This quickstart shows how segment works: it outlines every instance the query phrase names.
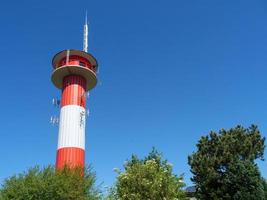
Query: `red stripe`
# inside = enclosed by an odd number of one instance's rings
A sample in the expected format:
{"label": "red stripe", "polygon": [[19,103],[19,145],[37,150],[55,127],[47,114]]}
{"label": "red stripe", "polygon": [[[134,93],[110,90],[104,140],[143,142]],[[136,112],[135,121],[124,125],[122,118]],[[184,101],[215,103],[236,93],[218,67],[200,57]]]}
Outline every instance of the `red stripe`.
{"label": "red stripe", "polygon": [[85,161],[85,152],[83,149],[74,147],[69,147],[65,148],[62,148],[57,150],[56,167],[56,169],[62,169],[65,165],[71,167],[71,168],[76,167],[83,167],[84,169]]}
{"label": "red stripe", "polygon": [[61,61],[58,62],[58,67],[60,67],[67,64],[68,65],[78,65],[91,69],[93,68],[91,62],[90,64],[89,60],[83,57],[75,55],[70,55],[69,57],[69,61],[70,62],[66,63],[67,59],[66,57],[62,58]]}
{"label": "red stripe", "polygon": [[72,75],[64,77],[63,83],[62,94],[62,98],[61,105],[62,107],[66,105],[77,105],[81,106],[85,108],[86,102],[85,89],[86,91],[86,80],[81,76],[75,75]]}

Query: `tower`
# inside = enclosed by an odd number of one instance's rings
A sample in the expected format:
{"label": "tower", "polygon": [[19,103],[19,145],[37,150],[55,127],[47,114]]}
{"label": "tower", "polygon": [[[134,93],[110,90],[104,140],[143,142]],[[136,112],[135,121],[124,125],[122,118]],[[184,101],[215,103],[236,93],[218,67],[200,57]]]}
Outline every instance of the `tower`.
{"label": "tower", "polygon": [[56,169],[62,169],[65,165],[71,167],[84,167],[85,163],[85,131],[86,109],[86,100],[87,92],[96,86],[97,82],[97,78],[96,74],[98,65],[97,66],[97,61],[91,54],[87,53],[88,43],[88,34],[87,15],[84,27],[83,51],[71,49],[69,50],[64,50],[58,53],[53,57],[52,62],[53,70],[51,78],[54,85],[61,90],[60,113],[59,126],[58,143],[56,159]]}

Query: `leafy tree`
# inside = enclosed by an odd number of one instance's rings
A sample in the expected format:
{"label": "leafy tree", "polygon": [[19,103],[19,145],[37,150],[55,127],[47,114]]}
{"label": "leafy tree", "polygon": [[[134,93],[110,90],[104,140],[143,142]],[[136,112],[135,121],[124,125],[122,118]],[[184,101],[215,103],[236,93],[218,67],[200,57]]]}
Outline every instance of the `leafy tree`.
{"label": "leafy tree", "polygon": [[124,165],[124,171],[122,172],[117,169],[118,175],[115,186],[111,191],[110,196],[106,199],[113,200],[166,200],[183,200],[185,195],[182,189],[184,185],[182,181],[182,177],[177,177],[179,176],[173,174],[172,165],[166,160],[162,160],[162,155],[153,149],[148,156],[143,159],[139,159],[137,156],[133,155],[131,159],[127,161]]}
{"label": "leafy tree", "polygon": [[265,199],[267,200],[267,181],[264,179],[262,179],[263,188],[264,188]]}
{"label": "leafy tree", "polygon": [[241,126],[238,126],[229,130],[220,129],[219,133],[212,132],[208,135],[201,138],[197,145],[197,152],[194,152],[188,159],[193,175],[192,181],[196,184],[197,194],[197,198],[201,200],[211,199],[222,200],[261,200],[265,199],[264,194],[264,187],[258,167],[254,162],[257,158],[263,160],[265,144],[264,146],[265,139],[261,135],[258,129],[254,124],[251,127],[246,129]]}
{"label": "leafy tree", "polygon": [[87,168],[86,170],[78,168],[74,169],[65,168],[57,172],[53,167],[50,166],[43,169],[36,167],[30,169],[26,172],[13,176],[5,181],[0,191],[0,199],[3,200],[96,200],[100,199],[99,191],[94,187],[95,179],[95,174],[91,172],[90,168]]}

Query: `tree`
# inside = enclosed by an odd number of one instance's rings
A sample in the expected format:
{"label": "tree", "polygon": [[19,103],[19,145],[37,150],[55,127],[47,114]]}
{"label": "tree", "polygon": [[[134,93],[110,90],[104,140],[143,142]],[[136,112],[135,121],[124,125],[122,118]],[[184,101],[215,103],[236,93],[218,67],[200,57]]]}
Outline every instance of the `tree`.
{"label": "tree", "polygon": [[148,156],[143,159],[139,159],[137,156],[133,155],[131,159],[127,161],[124,165],[124,171],[122,172],[117,169],[118,175],[115,186],[111,191],[111,193],[108,198],[109,200],[113,199],[120,200],[172,200],[184,199],[185,194],[182,190],[184,185],[182,181],[182,177],[177,177],[179,176],[173,174],[172,165],[166,160],[162,160],[162,155],[153,149]]}
{"label": "tree", "polygon": [[5,181],[0,191],[0,199],[3,200],[69,200],[96,200],[100,199],[100,194],[98,190],[94,187],[95,179],[95,174],[91,172],[90,168],[84,169],[77,168],[73,169],[65,168],[57,172],[53,167],[50,166],[43,169],[36,167],[29,169],[28,171],[11,177],[6,180]]}
{"label": "tree", "polygon": [[255,163],[256,158],[263,160],[265,144],[265,138],[262,137],[258,129],[255,125],[253,125],[246,129],[241,126],[238,126],[229,130],[220,129],[219,133],[214,132],[210,132],[210,134],[201,138],[197,145],[197,151],[188,157],[188,162],[191,167],[191,171],[193,174],[193,178],[191,179],[196,185],[197,198],[201,200],[211,199],[222,200],[261,200],[265,199],[264,194],[264,187],[258,167]]}
{"label": "tree", "polygon": [[265,198],[267,200],[267,181],[264,179],[262,179],[263,186],[264,190]]}

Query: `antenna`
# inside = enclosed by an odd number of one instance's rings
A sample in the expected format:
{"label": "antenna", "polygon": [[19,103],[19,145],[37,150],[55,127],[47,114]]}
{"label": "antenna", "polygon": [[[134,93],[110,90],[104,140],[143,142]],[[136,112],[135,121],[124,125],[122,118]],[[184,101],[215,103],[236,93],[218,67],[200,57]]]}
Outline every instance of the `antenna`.
{"label": "antenna", "polygon": [[52,99],[52,103],[55,107],[59,108],[60,106],[61,101],[59,99],[55,98]]}
{"label": "antenna", "polygon": [[80,114],[80,127],[84,126],[83,127],[86,125],[85,124],[85,111],[81,111]]}
{"label": "antenna", "polygon": [[59,118],[56,116],[51,116],[50,119],[50,123],[53,125],[58,125],[59,123]]}
{"label": "antenna", "polygon": [[87,9],[86,11],[85,22],[83,32],[83,50],[84,52],[88,52],[88,29],[87,14]]}
{"label": "antenna", "polygon": [[90,110],[88,108],[86,111],[86,115],[88,118],[90,114]]}
{"label": "antenna", "polygon": [[80,96],[87,99],[89,99],[90,95],[89,91],[85,92]]}

